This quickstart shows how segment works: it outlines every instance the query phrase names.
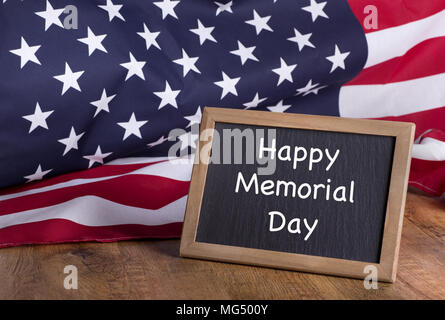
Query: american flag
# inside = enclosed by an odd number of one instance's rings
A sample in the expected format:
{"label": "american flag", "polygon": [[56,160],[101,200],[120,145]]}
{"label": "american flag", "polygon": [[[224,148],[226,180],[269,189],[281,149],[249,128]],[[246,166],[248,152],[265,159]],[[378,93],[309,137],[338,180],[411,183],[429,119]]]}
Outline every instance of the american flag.
{"label": "american flag", "polygon": [[[191,162],[167,160],[167,151],[175,141],[169,141],[169,132],[176,128],[185,129],[184,134],[178,137],[182,149],[192,151],[196,144],[191,128],[199,124],[203,106],[210,106],[416,122],[417,128],[410,180],[410,184],[436,196],[442,195],[445,189],[445,0],[222,0],[218,1],[200,0],[3,0],[0,6],[0,188],[0,246],[77,241],[113,241],[126,239],[179,237],[181,231],[191,172]],[[378,16],[369,21],[374,8]]]}

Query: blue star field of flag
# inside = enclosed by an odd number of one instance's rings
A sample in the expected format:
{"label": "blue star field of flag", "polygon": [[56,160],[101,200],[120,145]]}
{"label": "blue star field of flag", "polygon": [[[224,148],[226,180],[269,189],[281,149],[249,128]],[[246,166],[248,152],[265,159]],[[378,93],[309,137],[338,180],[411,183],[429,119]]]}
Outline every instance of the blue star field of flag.
{"label": "blue star field of flag", "polygon": [[[339,88],[361,71],[366,60],[367,48],[364,33],[345,0],[238,0],[217,2],[205,0],[24,0],[3,0],[0,9],[0,187],[20,184],[99,165],[114,159],[135,155],[165,156],[172,142],[166,141],[170,130],[176,128],[190,129],[192,125],[199,123],[203,106],[210,106],[284,112],[338,115]],[[71,12],[65,7],[75,5],[78,15],[77,29],[65,27]],[[183,141],[186,147],[193,147],[193,143]]]}

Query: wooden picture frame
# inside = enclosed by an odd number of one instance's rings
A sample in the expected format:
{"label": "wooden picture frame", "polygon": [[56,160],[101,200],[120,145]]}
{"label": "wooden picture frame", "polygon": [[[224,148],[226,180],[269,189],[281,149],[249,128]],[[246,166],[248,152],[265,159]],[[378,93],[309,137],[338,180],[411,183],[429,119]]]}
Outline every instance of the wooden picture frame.
{"label": "wooden picture frame", "polygon": [[[300,271],[325,274],[363,279],[366,275],[363,268],[368,265],[375,265],[378,271],[378,281],[394,282],[396,277],[398,258],[411,157],[411,152],[415,129],[415,124],[408,123],[371,120],[297,114],[286,114],[257,111],[251,111],[208,107],[204,109],[200,130],[214,129],[216,122],[250,125],[304,129],[337,132],[391,136],[395,137],[395,143],[391,175],[390,180],[380,259],[379,264],[358,261],[249,248],[199,242],[195,241],[201,208],[208,166],[208,161],[203,161],[201,151],[204,144],[199,143],[196,153],[201,155],[200,162],[194,164],[180,247],[180,256],[185,257],[196,258]],[[211,143],[211,138],[205,143]],[[210,152],[206,156],[210,158]]]}

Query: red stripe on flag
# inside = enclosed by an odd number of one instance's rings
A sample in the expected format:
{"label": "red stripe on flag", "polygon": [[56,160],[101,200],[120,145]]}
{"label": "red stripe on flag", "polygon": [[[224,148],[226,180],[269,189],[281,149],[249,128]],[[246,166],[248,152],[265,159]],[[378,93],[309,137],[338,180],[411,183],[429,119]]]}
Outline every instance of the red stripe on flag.
{"label": "red stripe on flag", "polygon": [[0,216],[17,212],[35,209],[55,205],[76,198],[84,196],[95,196],[125,205],[147,209],[155,210],[161,208],[174,201],[188,194],[189,185],[189,181],[180,181],[158,176],[140,175],[127,175],[119,177],[97,182],[90,183],[48,191],[0,201]]}
{"label": "red stripe on flag", "polygon": [[445,161],[434,161],[424,160],[413,158],[411,164],[410,179],[409,184],[414,187],[418,188],[430,194],[437,196],[441,196],[445,191],[445,179],[442,178],[445,177]]}
{"label": "red stripe on flag", "polygon": [[421,139],[430,138],[441,141],[441,142],[445,142],[445,135],[444,131],[436,130],[437,129],[432,129],[432,130],[428,132],[423,135],[422,135]]}
{"label": "red stripe on flag", "polygon": [[359,75],[345,85],[363,85],[384,84],[410,80],[431,76],[438,74],[445,73],[445,61],[444,57],[445,47],[445,37],[440,37],[427,40],[412,48],[404,55],[362,70]]}
{"label": "red stripe on flag", "polygon": [[445,106],[440,108],[433,109],[420,112],[408,114],[396,117],[383,117],[378,119],[382,120],[397,121],[408,122],[412,122],[416,124],[416,129],[415,138],[429,130],[433,128],[443,130],[441,131],[445,132],[445,121],[444,123],[445,115]]}
{"label": "red stripe on flag", "polygon": [[[422,0],[348,0],[350,6],[353,12],[361,24],[365,33],[370,33],[405,24],[428,17],[445,9],[445,0],[430,0],[426,1]],[[367,29],[365,25],[365,18],[370,14],[365,14],[364,9],[369,5],[376,6],[378,14],[378,29]]]}
{"label": "red stripe on flag", "polygon": [[155,226],[133,225],[120,225],[100,227],[94,227],[81,225],[68,220],[58,219],[37,222],[22,224],[0,229],[0,247],[14,246],[33,243],[42,244],[49,243],[72,242],[97,241],[102,242],[109,242],[123,240],[146,238],[176,238],[180,236],[183,224],[179,222]]}

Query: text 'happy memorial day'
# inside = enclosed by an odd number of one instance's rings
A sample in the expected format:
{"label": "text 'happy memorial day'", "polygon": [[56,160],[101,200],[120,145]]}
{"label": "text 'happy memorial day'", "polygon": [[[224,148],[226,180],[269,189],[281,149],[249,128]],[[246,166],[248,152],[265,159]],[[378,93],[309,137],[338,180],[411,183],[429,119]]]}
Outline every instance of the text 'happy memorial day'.
{"label": "text 'happy memorial day'", "polygon": [[[256,172],[247,178],[240,170],[236,176],[235,193],[244,192],[249,192],[264,196],[282,196],[291,198],[306,199],[311,199],[321,201],[329,201],[354,203],[354,191],[355,183],[352,179],[348,185],[341,185],[337,186],[333,185],[332,179],[328,178],[323,182],[312,184],[305,182],[265,179],[261,179]],[[271,146],[267,147],[264,144],[264,139],[261,137],[258,156],[261,160],[264,157],[269,156],[272,160],[276,159],[283,162],[291,163],[293,170],[307,170],[311,173],[316,166],[324,165],[324,171],[328,173],[333,168],[341,153],[340,149],[330,150],[328,148],[322,149],[314,147],[308,148],[297,146],[284,145],[277,149],[276,144],[276,139],[272,139]],[[284,229],[287,223],[287,231],[291,233],[298,234],[302,233],[301,229],[304,228],[306,232],[304,240],[308,240],[318,224],[318,218],[310,225],[307,219],[295,218],[287,222],[285,215],[278,211],[268,211],[269,219],[269,232],[278,232]],[[328,159],[327,164],[322,164],[322,159]]]}

